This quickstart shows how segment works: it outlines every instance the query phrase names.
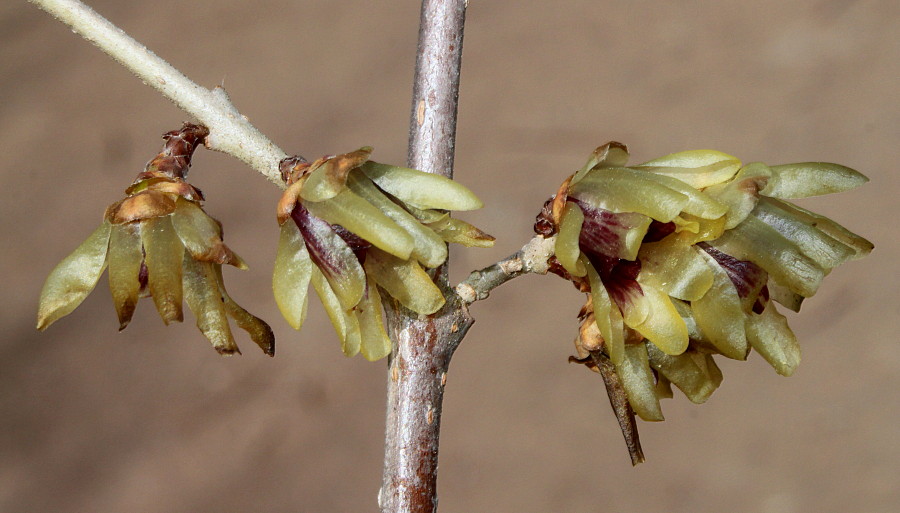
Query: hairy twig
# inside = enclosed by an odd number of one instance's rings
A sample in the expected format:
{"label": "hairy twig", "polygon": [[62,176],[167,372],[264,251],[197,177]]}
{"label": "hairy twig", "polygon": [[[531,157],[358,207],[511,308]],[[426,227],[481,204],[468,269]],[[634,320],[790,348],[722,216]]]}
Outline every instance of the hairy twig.
{"label": "hairy twig", "polygon": [[221,87],[211,90],[201,87],[106,19],[78,0],[29,0],[52,15],[116,60],[148,85],[157,90],[183,110],[209,128],[210,133],[205,142],[209,149],[223,152],[238,158],[263,175],[279,187],[284,188],[277,164],[287,155],[239,113]]}

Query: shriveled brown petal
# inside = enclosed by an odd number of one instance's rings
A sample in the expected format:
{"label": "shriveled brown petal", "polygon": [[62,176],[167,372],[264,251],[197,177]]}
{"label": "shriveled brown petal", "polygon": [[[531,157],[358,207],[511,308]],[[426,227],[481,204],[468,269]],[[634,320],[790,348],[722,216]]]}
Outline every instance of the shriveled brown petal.
{"label": "shriveled brown petal", "polygon": [[384,328],[381,309],[381,299],[375,282],[369,277],[364,295],[354,310],[359,323],[361,335],[361,344],[360,351],[364,358],[370,361],[376,361],[389,355],[392,350],[392,343]]}
{"label": "shriveled brown petal", "polygon": [[645,344],[629,344],[625,346],[625,353],[622,363],[615,366],[628,397],[629,402],[636,414],[646,421],[663,421],[664,419],[656,392],[655,381],[649,363],[647,349]]}
{"label": "shriveled brown petal", "polygon": [[444,305],[445,300],[440,290],[428,275],[415,261],[399,259],[376,248],[371,248],[367,253],[364,268],[368,276],[372,279],[382,288],[407,308],[419,314],[428,315],[434,313]]}
{"label": "shriveled brown petal", "polygon": [[204,335],[212,344],[217,352],[223,355],[241,354],[234,340],[228,321],[223,297],[219,289],[216,273],[211,263],[193,260],[188,252],[184,251],[184,299],[195,316],[197,326]]}
{"label": "shriveled brown petal", "polygon": [[316,202],[323,201],[334,197],[346,187],[347,178],[351,171],[357,168],[369,159],[373,148],[366,146],[352,152],[329,158],[311,171],[305,184],[300,192],[300,197],[307,201]]}
{"label": "shriveled brown petal", "polygon": [[285,221],[291,217],[291,214],[300,199],[300,193],[305,182],[305,177],[290,185],[284,192],[278,203],[276,210],[276,216],[278,224],[282,225]]}
{"label": "shriveled brown petal", "polygon": [[313,265],[311,277],[311,282],[319,297],[341,341],[342,351],[345,356],[352,357],[359,353],[361,345],[360,325],[355,312],[343,310],[338,298],[335,294],[319,269]]}
{"label": "shriveled brown petal", "polygon": [[176,205],[175,201],[170,195],[151,190],[146,190],[111,205],[106,210],[105,217],[111,224],[118,224],[157,217],[165,216],[172,213],[175,209]]}
{"label": "shriveled brown petal", "polygon": [[185,247],[194,259],[220,264],[229,264],[241,269],[248,269],[246,263],[223,242],[221,227],[219,223],[208,215],[195,203],[178,197],[175,210],[171,218],[175,231]]}
{"label": "shriveled brown petal", "polygon": [[107,253],[111,229],[109,222],[104,221],[85,241],[53,269],[46,280],[41,292],[37,320],[37,329],[43,330],[60,318],[72,312],[87,296],[96,285],[107,264]]}
{"label": "shriveled brown petal", "polygon": [[139,298],[139,294],[141,286],[139,276],[144,257],[143,255],[140,223],[127,223],[113,226],[110,236],[108,257],[109,261],[109,283],[110,289],[120,325],[119,330],[123,330],[130,322]]}
{"label": "shriveled brown petal", "polygon": [[182,307],[182,264],[185,248],[175,231],[169,216],[144,220],[141,233],[145,256],[145,262],[148,272],[148,288],[158,311],[165,325],[175,321],[181,322],[183,318]]}
{"label": "shriveled brown petal", "polygon": [[247,332],[250,337],[260,348],[264,353],[270,356],[274,356],[275,352],[275,339],[274,334],[270,326],[263,320],[251,314],[235,302],[226,291],[222,274],[221,265],[215,264],[211,264],[215,272],[218,286],[227,315],[234,319],[238,327]]}

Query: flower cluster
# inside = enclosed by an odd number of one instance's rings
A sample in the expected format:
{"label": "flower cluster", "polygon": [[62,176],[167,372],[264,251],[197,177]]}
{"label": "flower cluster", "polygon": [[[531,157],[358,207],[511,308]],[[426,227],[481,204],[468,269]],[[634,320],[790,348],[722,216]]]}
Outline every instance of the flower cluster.
{"label": "flower cluster", "polygon": [[300,329],[307,313],[308,285],[312,284],[340,338],[344,355],[351,356],[360,353],[369,360],[381,359],[391,353],[391,343],[383,325],[379,288],[411,311],[425,315],[436,313],[445,304],[445,298],[425,269],[438,267],[447,260],[447,242],[479,247],[492,247],[494,238],[469,224],[449,216],[447,210],[470,210],[480,208],[483,204],[470,190],[442,176],[369,161],[372,147],[364,147],[350,153],[322,158],[311,163],[296,157],[282,161],[282,175],[288,187],[278,205],[277,216],[281,231],[273,278],[274,295],[281,312],[293,328]]}
{"label": "flower cluster", "polygon": [[825,275],[840,263],[868,255],[873,244],[826,218],[784,201],[848,190],[868,181],[862,174],[841,165],[815,162],[770,166],[760,163],[743,164],[733,156],[710,150],[681,152],[626,168],[628,153],[624,145],[613,142],[597,149],[582,169],[571,175],[539,214],[535,229],[540,235],[556,237],[552,271],[574,282],[589,297],[580,314],[581,328],[576,342],[577,360],[600,372],[603,362],[611,361],[633,411],[644,420],[664,420],[658,399],[672,396],[672,383],[695,403],[705,402],[723,379],[712,355],[744,360],[753,348],[781,375],[790,375],[801,361],[798,342],[774,302],[797,312],[803,299],[814,295]]}
{"label": "flower cluster", "polygon": [[195,146],[209,133],[205,127],[186,124],[181,130],[165,133],[166,144],[163,151],[151,161],[126,191],[127,197],[109,206],[100,227],[48,275],[41,294],[37,326],[41,330],[74,310],[93,289],[105,269],[109,267],[109,284],[121,330],[129,324],[139,298],[151,296],[164,323],[183,320],[182,299],[194,313],[199,328],[221,355],[240,353],[231,333],[228,317],[248,333],[266,354],[274,355],[274,336],[268,325],[239,306],[225,291],[221,268],[224,263],[243,269],[248,268],[243,260],[224,244],[221,224],[201,209],[202,193],[184,180]]}

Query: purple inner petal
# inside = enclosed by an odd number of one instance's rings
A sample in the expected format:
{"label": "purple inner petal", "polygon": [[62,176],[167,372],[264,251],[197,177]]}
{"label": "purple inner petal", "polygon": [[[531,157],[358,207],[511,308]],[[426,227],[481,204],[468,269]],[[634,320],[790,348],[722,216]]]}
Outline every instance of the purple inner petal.
{"label": "purple inner petal", "polygon": [[[298,227],[300,231],[311,258],[317,267],[324,272],[334,276],[344,275],[347,271],[343,261],[329,245],[338,237],[345,242],[360,262],[364,260],[366,248],[370,246],[368,242],[338,225],[331,225],[322,219],[311,214],[299,201],[291,213],[292,218]],[[337,236],[328,240],[324,239],[322,235],[330,233]]]}
{"label": "purple inner petal", "polygon": [[647,232],[642,241],[647,243],[658,242],[675,231],[677,225],[673,222],[663,223],[659,221],[653,220],[649,226]]}
{"label": "purple inner petal", "polygon": [[739,260],[705,243],[699,243],[698,246],[715,259],[718,264],[725,270],[737,290],[740,299],[752,299],[754,303],[754,311],[757,307],[756,304],[763,295],[767,301],[768,297],[768,291],[765,287],[768,275],[762,268],[750,261]]}

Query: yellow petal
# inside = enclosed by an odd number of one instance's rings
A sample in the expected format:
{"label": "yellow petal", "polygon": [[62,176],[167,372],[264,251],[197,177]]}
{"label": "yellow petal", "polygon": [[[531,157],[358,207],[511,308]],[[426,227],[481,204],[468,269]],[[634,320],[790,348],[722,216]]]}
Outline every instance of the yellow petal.
{"label": "yellow petal", "polygon": [[705,259],[714,275],[714,280],[712,286],[702,298],[691,302],[693,316],[705,340],[709,342],[724,355],[730,358],[741,360],[747,359],[748,346],[745,329],[745,315],[736,288],[726,273],[713,258],[704,252],[700,252],[701,256]]}
{"label": "yellow petal", "polygon": [[675,385],[694,403],[701,404],[705,402],[717,388],[720,382],[711,375],[705,361],[700,365],[695,361],[696,351],[691,351],[678,355],[667,355],[649,343],[647,347],[650,365],[662,376]]}
{"label": "yellow petal", "polygon": [[725,229],[733,228],[743,221],[755,207],[759,198],[759,191],[765,186],[770,175],[770,169],[764,164],[758,162],[749,164],[740,170],[733,180],[704,189],[704,193],[712,197],[719,202],[727,206],[728,210],[725,216]]}
{"label": "yellow petal", "polygon": [[184,272],[183,276],[184,284],[184,296],[185,300],[196,319],[196,325],[213,346],[218,353],[224,355],[241,354],[233,338],[227,316],[222,295],[219,289],[216,274],[212,263],[193,260],[188,253],[184,250]]}
{"label": "yellow petal", "polygon": [[633,212],[646,215],[661,222],[670,222],[680,213],[689,202],[689,197],[653,180],[641,172],[626,168],[600,168],[590,173],[571,188],[570,195],[594,207],[604,209],[616,213]]}
{"label": "yellow petal", "polygon": [[607,291],[593,267],[584,263],[591,287],[591,297],[594,311],[595,321],[605,342],[608,354],[613,364],[621,363],[624,356],[624,325],[621,313],[618,306],[612,301]]}
{"label": "yellow petal", "polygon": [[181,322],[183,318],[182,307],[182,262],[185,250],[173,227],[169,216],[144,220],[141,232],[145,256],[145,261],[148,272],[148,288],[158,311],[165,324],[175,321]]}
{"label": "yellow petal", "polygon": [[833,163],[816,162],[799,163],[771,166],[772,176],[767,186],[761,191],[764,195],[782,199],[802,198],[839,192],[850,190],[868,182],[868,178],[853,169]]}
{"label": "yellow petal", "polygon": [[635,330],[667,354],[674,355],[683,353],[688,346],[688,332],[685,323],[680,316],[666,293],[660,290],[653,277],[639,275],[638,282],[641,286],[643,293],[640,297],[633,297],[633,301],[645,302],[648,315],[643,322],[636,324],[629,324],[627,315],[625,321],[627,325]]}
{"label": "yellow petal", "polygon": [[790,376],[800,363],[800,346],[785,317],[777,311],[774,304],[770,303],[764,309],[762,314],[750,314],[747,319],[747,337],[752,347],[780,374],[784,376]]}
{"label": "yellow petal", "polygon": [[175,231],[185,247],[194,259],[221,264],[229,264],[242,269],[247,269],[247,265],[241,258],[225,245],[222,239],[222,232],[220,224],[206,213],[195,203],[178,197],[175,210],[171,217]]}
{"label": "yellow petal", "polygon": [[53,269],[46,280],[41,293],[37,319],[37,329],[43,330],[60,318],[72,312],[87,296],[96,285],[107,264],[107,252],[111,229],[110,222],[104,221],[85,241]]}
{"label": "yellow petal", "polygon": [[215,264],[211,264],[215,272],[218,286],[227,315],[234,319],[238,327],[246,331],[252,340],[269,356],[274,356],[275,350],[275,339],[274,334],[270,326],[261,319],[251,314],[239,305],[230,297],[225,288],[222,274],[221,265]]}
{"label": "yellow petal", "polygon": [[640,251],[639,257],[642,263],[641,274],[652,275],[658,282],[659,287],[669,295],[676,298],[689,301],[701,298],[712,285],[714,278],[707,262],[693,245],[686,244],[677,238],[670,237],[658,242],[644,244]]}
{"label": "yellow petal", "polygon": [[678,179],[697,189],[701,189],[728,181],[738,172],[741,162],[736,157],[714,150],[692,150],[672,154],[631,167]]}
{"label": "yellow petal", "polygon": [[368,161],[361,168],[365,174],[383,190],[404,202],[421,209],[437,209],[462,211],[480,209],[484,204],[469,189],[454,181],[439,175],[412,169],[386,165]]}
{"label": "yellow petal", "polygon": [[361,301],[354,310],[359,323],[361,335],[361,346],[360,351],[364,358],[370,361],[375,361],[390,355],[392,348],[392,343],[385,330],[383,324],[380,295],[375,282],[370,278],[367,283],[366,291]]}
{"label": "yellow petal", "polygon": [[563,211],[555,246],[555,255],[560,264],[573,276],[580,277],[586,274],[585,266],[579,262],[580,251],[579,240],[584,217],[582,210],[574,203],[568,201]]}
{"label": "yellow petal", "polygon": [[344,310],[340,302],[322,273],[314,265],[312,269],[311,282],[319,297],[342,343],[342,350],[345,356],[352,357],[359,353],[361,344],[361,336],[359,323],[354,312]]}
{"label": "yellow petal", "polygon": [[407,308],[417,313],[426,315],[434,313],[444,305],[445,300],[440,290],[428,275],[415,261],[400,259],[372,247],[367,253],[364,265],[367,275],[371,278],[390,295],[396,299]]}
{"label": "yellow petal", "polygon": [[373,148],[367,146],[353,152],[336,156],[328,159],[309,173],[306,183],[300,191],[300,197],[311,202],[317,202],[332,198],[344,189],[348,176],[352,170],[357,168],[368,160]]}
{"label": "yellow petal", "polygon": [[474,247],[489,248],[494,246],[495,238],[476,227],[466,222],[455,218],[447,217],[443,219],[426,225],[432,230],[444,241],[448,243],[456,243],[468,247]]}
{"label": "yellow petal", "polygon": [[646,421],[663,421],[664,419],[656,392],[655,380],[649,365],[647,349],[644,344],[627,344],[625,348],[625,354],[621,364],[616,365],[616,370],[629,401],[636,414]]}
{"label": "yellow petal", "polygon": [[141,286],[139,278],[143,257],[140,223],[127,223],[113,226],[110,236],[108,256],[109,262],[109,284],[120,325],[119,330],[123,329],[129,324],[138,301]]}
{"label": "yellow petal", "polygon": [[282,314],[292,328],[299,330],[306,317],[308,302],[308,288],[311,277],[313,265],[302,237],[295,223],[292,221],[282,224],[274,268],[273,277],[273,290],[276,303]]}

